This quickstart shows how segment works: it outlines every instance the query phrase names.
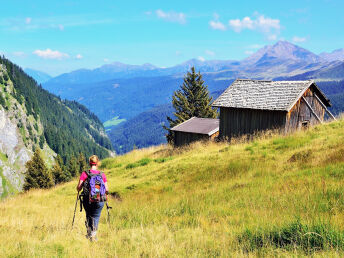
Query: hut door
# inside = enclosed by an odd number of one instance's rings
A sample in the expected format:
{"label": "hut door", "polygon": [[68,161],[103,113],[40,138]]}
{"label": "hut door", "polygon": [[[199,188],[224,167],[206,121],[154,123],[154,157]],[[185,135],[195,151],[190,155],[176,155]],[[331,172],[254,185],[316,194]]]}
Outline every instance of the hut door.
{"label": "hut door", "polygon": [[[308,127],[310,123],[311,119],[311,111],[307,105],[302,99],[300,103],[299,114],[299,128],[304,129]],[[305,96],[305,98],[308,103],[312,103],[313,102],[309,102],[309,96]]]}

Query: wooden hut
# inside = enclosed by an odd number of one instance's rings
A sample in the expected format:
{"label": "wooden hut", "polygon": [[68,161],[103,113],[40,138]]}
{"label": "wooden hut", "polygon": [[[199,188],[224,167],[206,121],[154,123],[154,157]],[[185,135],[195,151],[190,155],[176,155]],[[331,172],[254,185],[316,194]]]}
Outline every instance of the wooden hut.
{"label": "wooden hut", "polygon": [[326,108],[331,106],[330,101],[321,91],[313,80],[301,81],[272,81],[241,79],[237,79],[214,101],[213,106],[220,108],[220,126],[219,133],[221,138],[225,137],[228,138],[245,134],[251,134],[257,131],[272,129],[280,129],[284,132],[288,132],[311,125],[322,122],[326,114],[334,119],[333,115]]}
{"label": "wooden hut", "polygon": [[173,136],[174,146],[181,146],[195,141],[202,140],[212,140],[219,135],[219,119],[202,118],[192,117],[192,118],[170,129],[172,130]]}

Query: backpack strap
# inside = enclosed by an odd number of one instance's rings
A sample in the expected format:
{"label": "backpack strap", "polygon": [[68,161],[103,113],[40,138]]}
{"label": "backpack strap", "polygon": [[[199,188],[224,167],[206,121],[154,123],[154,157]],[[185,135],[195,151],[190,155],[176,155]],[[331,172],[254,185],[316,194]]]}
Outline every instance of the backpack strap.
{"label": "backpack strap", "polygon": [[88,178],[91,177],[91,173],[90,170],[84,172],[86,173]]}
{"label": "backpack strap", "polygon": [[82,171],[86,173],[87,177],[84,181],[83,184],[83,188],[82,188],[83,190],[82,195],[87,195],[86,192],[88,192],[87,186],[88,188],[88,183],[91,177],[91,173],[89,169],[88,171],[86,170],[84,171]]}

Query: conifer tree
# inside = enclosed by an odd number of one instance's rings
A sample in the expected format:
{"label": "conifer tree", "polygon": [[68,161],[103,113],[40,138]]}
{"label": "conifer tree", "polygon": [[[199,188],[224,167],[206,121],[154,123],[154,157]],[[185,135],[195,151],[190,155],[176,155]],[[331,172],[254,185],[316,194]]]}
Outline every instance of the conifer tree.
{"label": "conifer tree", "polygon": [[85,172],[87,168],[87,164],[86,159],[83,153],[79,153],[78,161],[79,171],[80,175],[84,170]]}
{"label": "conifer tree", "polygon": [[68,163],[67,170],[71,176],[72,177],[74,177],[78,175],[79,171],[79,166],[77,160],[74,155],[73,155],[69,161]]}
{"label": "conifer tree", "polygon": [[24,190],[28,190],[32,188],[49,188],[53,186],[54,185],[53,178],[50,172],[47,168],[42,158],[41,157],[39,148],[37,148],[31,160],[30,160],[26,163],[26,167],[25,180],[23,188]]}
{"label": "conifer tree", "polygon": [[172,136],[170,129],[179,124],[193,117],[206,118],[217,118],[217,111],[211,107],[212,100],[213,100],[209,93],[207,85],[205,85],[200,72],[196,73],[194,67],[192,67],[191,72],[187,72],[182,85],[180,89],[174,92],[172,99],[172,104],[175,110],[174,115],[175,119],[168,117],[167,118],[170,128],[164,127],[169,132],[166,136],[168,142],[171,142]]}
{"label": "conifer tree", "polygon": [[71,176],[68,170],[66,170],[62,159],[60,155],[57,155],[55,159],[55,163],[52,168],[51,171],[52,174],[54,179],[55,184],[59,184],[60,183],[69,181],[71,178]]}

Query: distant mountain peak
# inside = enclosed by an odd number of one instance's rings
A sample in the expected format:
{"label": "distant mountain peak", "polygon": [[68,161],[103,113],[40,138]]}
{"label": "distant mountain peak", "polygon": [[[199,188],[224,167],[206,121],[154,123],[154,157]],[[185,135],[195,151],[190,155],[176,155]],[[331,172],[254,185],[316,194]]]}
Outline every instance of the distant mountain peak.
{"label": "distant mountain peak", "polygon": [[266,58],[271,58],[283,60],[287,60],[302,61],[306,62],[313,63],[321,61],[321,57],[320,57],[313,53],[301,47],[291,43],[287,41],[279,41],[272,45],[268,45],[258,50],[258,51],[247,58],[244,61],[252,64],[258,62],[263,58],[268,59]]}
{"label": "distant mountain peak", "polygon": [[342,49],[337,49],[333,51],[330,53],[324,52],[319,55],[319,56],[328,61],[334,61],[338,60],[340,61],[344,61],[344,48],[340,48]]}

